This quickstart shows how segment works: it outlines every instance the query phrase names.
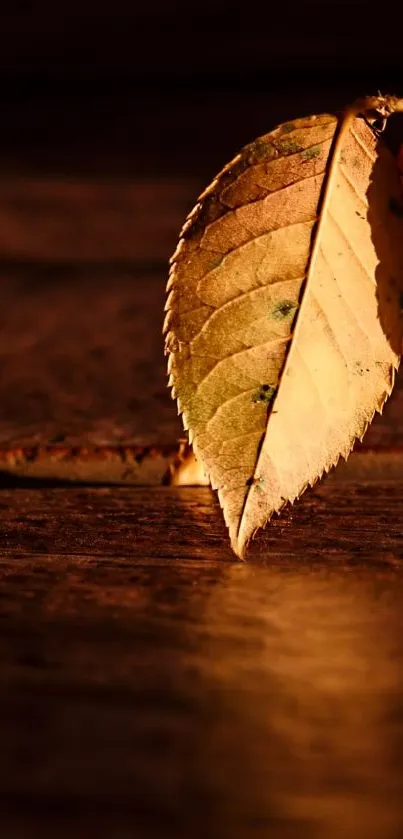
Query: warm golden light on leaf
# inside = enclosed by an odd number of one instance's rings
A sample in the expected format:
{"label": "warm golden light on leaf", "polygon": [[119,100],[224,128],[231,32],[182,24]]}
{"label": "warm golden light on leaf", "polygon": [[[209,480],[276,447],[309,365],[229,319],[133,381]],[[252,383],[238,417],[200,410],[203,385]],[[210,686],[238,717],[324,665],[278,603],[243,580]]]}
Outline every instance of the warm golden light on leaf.
{"label": "warm golden light on leaf", "polygon": [[234,551],[240,558],[253,533],[330,469],[341,456],[347,458],[357,438],[361,439],[376,410],[380,411],[392,388],[402,344],[403,222],[401,185],[396,161],[378,133],[378,125],[403,104],[391,96],[362,99],[338,117],[328,114],[299,119],[281,126],[245,147],[208,187],[187,220],[171,264],[165,328],[171,385],[197,458],[218,493]]}

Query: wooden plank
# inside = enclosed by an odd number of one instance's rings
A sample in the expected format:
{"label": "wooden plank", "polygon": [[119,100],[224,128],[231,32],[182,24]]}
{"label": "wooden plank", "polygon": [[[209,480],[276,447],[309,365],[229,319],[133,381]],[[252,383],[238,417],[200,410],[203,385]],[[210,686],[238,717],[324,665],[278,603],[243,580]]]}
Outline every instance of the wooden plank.
{"label": "wooden plank", "polygon": [[[0,320],[0,446],[3,451],[48,444],[88,447],[125,445],[174,447],[183,435],[183,429],[167,387],[166,362],[163,347],[162,328],[166,273],[142,269],[127,271],[83,265],[68,268],[56,279],[41,268],[36,276],[21,268],[1,273],[2,313]],[[365,444],[370,447],[401,446],[403,437],[403,391],[400,377],[396,390],[381,416],[377,416],[365,439]]]}
{"label": "wooden plank", "polygon": [[[215,494],[208,487],[112,487],[95,488],[74,486],[68,487],[25,487],[2,488],[0,498],[1,556],[48,554],[123,556],[145,560],[151,558],[231,560],[235,558],[229,548],[226,530]],[[251,543],[250,557],[282,562],[303,557],[307,560],[354,562],[357,558],[370,564],[397,563],[403,556],[400,522],[402,501],[401,478],[388,481],[382,476],[377,480],[344,481],[327,478],[313,490],[307,491],[297,504],[289,508]]]}
{"label": "wooden plank", "polygon": [[4,448],[48,442],[61,442],[67,445],[108,445],[134,442],[139,445],[174,444],[183,432],[166,386],[166,361],[163,351],[162,329],[165,277],[114,271],[104,273],[90,268],[68,272],[63,281],[27,278],[3,277],[2,290],[3,313],[0,328],[0,445]]}
{"label": "wooden plank", "polygon": [[208,489],[156,490],[101,489],[3,490],[0,494],[0,663],[0,826],[7,839],[58,837],[141,839],[261,838],[273,835],[280,839],[351,834],[360,839],[391,839],[403,831],[401,799],[403,730],[399,711],[403,695],[401,487],[337,488],[327,483],[321,492],[311,493],[256,541],[249,564],[232,561],[217,504]]}
{"label": "wooden plank", "polygon": [[[179,443],[169,446],[106,446],[92,447],[54,445],[10,448],[0,449],[0,485],[6,486],[21,485],[41,486],[41,482],[46,481],[57,486],[61,483],[80,483],[108,485],[157,486],[209,486],[209,481],[200,463],[196,459],[189,444],[183,439]],[[403,448],[357,446],[346,462],[342,458],[326,479],[343,484],[361,482],[365,484],[399,482],[403,477]]]}
{"label": "wooden plank", "polygon": [[175,247],[176,239],[188,211],[196,200],[200,185],[197,179],[164,178],[143,180],[123,179],[48,178],[2,177],[0,188],[0,266],[18,271],[30,273],[35,269],[38,277],[38,263],[44,263],[43,271],[49,278],[54,273],[67,271],[78,264],[103,273],[112,267],[130,272],[133,268],[133,261],[148,262],[151,266],[168,260]]}

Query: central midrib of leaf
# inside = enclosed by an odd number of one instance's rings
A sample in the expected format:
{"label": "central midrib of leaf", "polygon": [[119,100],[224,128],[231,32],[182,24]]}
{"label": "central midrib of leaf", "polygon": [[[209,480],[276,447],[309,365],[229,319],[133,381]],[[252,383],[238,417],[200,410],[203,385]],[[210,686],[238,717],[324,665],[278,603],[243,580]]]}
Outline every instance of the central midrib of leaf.
{"label": "central midrib of leaf", "polygon": [[240,514],[236,533],[237,538],[242,528],[245,510],[257,476],[259,472],[259,464],[262,448],[269,431],[270,417],[276,410],[277,399],[281,388],[281,382],[292,360],[293,352],[298,340],[298,328],[304,317],[304,302],[307,298],[307,291],[315,269],[316,260],[320,244],[321,234],[326,218],[327,210],[336,172],[340,161],[340,154],[344,138],[356,114],[352,111],[344,115],[344,119],[340,120],[336,128],[327,163],[327,167],[318,202],[318,219],[313,229],[311,242],[305,278],[301,288],[299,306],[294,317],[291,329],[291,337],[278,378],[278,386],[272,400],[268,405],[266,427],[261,437],[257,450],[255,464],[251,479],[248,481]]}

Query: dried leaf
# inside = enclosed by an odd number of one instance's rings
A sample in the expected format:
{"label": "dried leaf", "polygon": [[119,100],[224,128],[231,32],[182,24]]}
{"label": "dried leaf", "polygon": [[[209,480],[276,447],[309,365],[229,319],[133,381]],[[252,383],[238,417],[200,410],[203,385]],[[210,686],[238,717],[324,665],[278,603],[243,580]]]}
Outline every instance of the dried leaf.
{"label": "dried leaf", "polygon": [[218,492],[234,551],[241,557],[251,536],[288,502],[292,502],[342,457],[347,457],[357,437],[361,439],[376,410],[380,411],[392,388],[402,344],[403,230],[401,185],[395,159],[375,130],[376,123],[403,105],[391,96],[362,99],[338,117],[330,114],[308,117],[279,127],[244,148],[203,193],[186,222],[171,263],[165,332],[172,391],[196,454]]}

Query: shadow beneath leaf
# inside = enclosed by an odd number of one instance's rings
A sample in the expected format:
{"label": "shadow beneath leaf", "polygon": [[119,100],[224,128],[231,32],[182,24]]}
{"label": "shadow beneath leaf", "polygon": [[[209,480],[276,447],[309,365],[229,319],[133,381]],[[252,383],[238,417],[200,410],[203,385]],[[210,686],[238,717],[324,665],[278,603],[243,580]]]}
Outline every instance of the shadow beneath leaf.
{"label": "shadow beneath leaf", "polygon": [[36,477],[16,474],[5,470],[0,470],[0,490],[5,489],[30,489],[61,488],[65,489],[90,488],[94,488],[115,487],[120,485],[114,481],[90,481],[70,479],[72,480],[54,477]]}
{"label": "shadow beneath leaf", "polygon": [[[402,349],[403,321],[403,191],[396,161],[397,144],[396,139],[396,121],[392,126],[392,134],[388,132],[381,136],[375,147],[376,157],[367,194],[368,206],[367,218],[371,228],[371,238],[379,261],[375,273],[377,287],[378,317],[384,333],[393,351],[400,357]],[[403,141],[403,121],[399,115],[400,137]],[[396,120],[392,116],[389,121]]]}

